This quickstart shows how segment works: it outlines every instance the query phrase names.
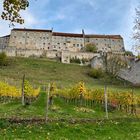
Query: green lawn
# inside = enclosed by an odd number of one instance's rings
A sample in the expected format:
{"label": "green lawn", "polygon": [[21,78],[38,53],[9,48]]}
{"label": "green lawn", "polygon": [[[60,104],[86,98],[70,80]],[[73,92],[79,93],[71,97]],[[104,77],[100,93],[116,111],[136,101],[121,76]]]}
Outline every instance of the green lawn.
{"label": "green lawn", "polygon": [[137,121],[133,121],[135,122],[125,119],[127,120],[116,121],[102,122],[86,124],[78,124],[62,123],[64,122],[58,123],[38,124],[9,124],[8,122],[4,121],[0,121],[1,128],[0,129],[0,139],[3,140],[30,140],[140,140],[140,123]]}
{"label": "green lawn", "polygon": [[[104,82],[101,80],[94,79],[88,76],[88,74],[87,74],[90,69],[90,67],[86,66],[81,66],[73,64],[63,64],[59,62],[51,61],[53,60],[34,58],[12,58],[13,61],[12,64],[6,67],[0,68],[0,80],[8,82],[8,83],[14,85],[22,87],[21,86],[21,85],[23,74],[26,74],[26,78],[35,86],[41,85],[45,85],[49,82],[56,82],[59,87],[71,86],[72,85],[80,81],[84,81],[86,85],[87,86],[91,88],[103,88],[104,86]],[[120,84],[108,84],[108,88],[112,90],[118,91],[122,91],[126,90],[130,91],[132,89],[122,83]],[[140,88],[136,88],[135,91],[135,93],[140,93]]]}

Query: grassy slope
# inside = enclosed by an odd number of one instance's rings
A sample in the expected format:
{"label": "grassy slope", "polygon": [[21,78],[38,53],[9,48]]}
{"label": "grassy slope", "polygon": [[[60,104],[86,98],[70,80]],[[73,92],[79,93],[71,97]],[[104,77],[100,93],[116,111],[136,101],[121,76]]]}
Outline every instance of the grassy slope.
{"label": "grassy slope", "polygon": [[[64,64],[48,60],[39,59],[25,58],[16,58],[15,57],[14,62],[11,66],[5,67],[0,69],[0,80],[7,81],[8,83],[20,86],[21,84],[21,80],[24,73],[25,73],[27,78],[32,84],[37,85],[45,85],[47,82],[54,81],[61,87],[72,85],[76,83],[76,82],[83,81],[85,82],[87,86],[95,88],[100,88],[104,86],[103,82],[95,79],[90,78],[87,74],[90,68],[91,67],[84,67],[72,64],[73,65]],[[125,87],[122,85],[109,85],[109,88],[113,90],[130,90],[129,88]],[[139,88],[135,90],[136,93],[140,93],[140,88]]]}
{"label": "grassy slope", "polygon": [[[20,124],[9,124],[8,122],[4,122],[0,119],[0,139],[25,139],[30,140],[34,139],[39,140],[37,139],[43,140],[47,139],[63,140],[68,139],[73,140],[77,139],[78,140],[83,140],[87,139],[91,140],[95,139],[98,140],[103,139],[107,140],[108,139],[119,140],[123,139],[124,140],[140,140],[140,123],[134,121],[124,120],[117,122],[106,122],[90,124],[80,124],[58,123],[52,123],[47,125],[43,124],[42,125]],[[90,68],[88,67],[82,67],[75,65],[68,65],[55,62],[49,60],[33,59],[21,58],[17,58],[13,65],[0,69],[0,80],[7,81],[12,84],[21,85],[21,80],[24,73],[25,73],[27,78],[35,85],[41,84],[39,85],[45,84],[50,81],[54,81],[58,83],[59,86],[68,86],[77,82],[81,81],[81,80],[85,82],[87,86],[95,88],[103,87],[103,83],[101,81],[95,80],[87,76],[87,73]],[[10,117],[14,116],[19,117],[41,117],[41,118],[45,116],[44,109],[45,111],[45,97],[43,93],[38,99],[38,100],[31,105],[26,107],[22,107],[20,101],[15,101],[8,103],[0,105],[0,117]],[[55,107],[58,109],[49,112],[49,117],[54,118],[104,118],[104,112],[96,105],[92,110],[96,112],[78,112],[74,110],[75,106],[66,104],[61,100],[55,98]],[[109,113],[109,117],[128,117],[126,114],[119,112]],[[121,86],[109,85],[114,90],[130,90]],[[140,93],[140,89],[136,89],[136,93]]]}
{"label": "grassy slope", "polygon": [[[11,124],[5,121],[0,120],[0,139],[22,139],[33,140],[31,139],[40,140],[44,140],[48,139],[53,140],[67,140],[65,139],[72,140],[94,140],[92,139],[101,140],[110,140],[108,139],[115,140],[139,140],[140,138],[140,125],[139,121],[133,121],[133,118],[130,119],[123,119],[118,121],[100,122],[93,123],[73,124],[66,122],[53,123],[45,124]],[[45,100],[46,96],[43,92],[38,99],[31,105],[25,108],[26,107],[23,108],[20,104],[20,102],[15,101],[11,103],[4,104],[0,106],[0,117],[9,117],[13,116],[20,117],[41,117],[41,118],[45,116]],[[78,112],[74,110],[75,106],[71,105],[67,105],[66,103],[61,100],[57,98],[57,99],[54,100],[54,105],[57,109],[54,111],[49,111],[49,117],[52,118],[67,118],[65,119],[72,118],[103,118],[105,113],[100,109],[96,106],[90,110],[96,111],[94,112]],[[108,114],[110,118],[117,117],[122,117],[126,116],[126,114],[118,112]]]}
{"label": "grassy slope", "polygon": [[53,140],[139,140],[140,138],[140,123],[138,122],[125,121],[125,123],[122,119],[122,121],[118,122],[111,121],[107,123],[103,123],[87,124],[78,124],[58,123],[53,123],[45,125],[46,124],[38,125],[34,125],[28,124],[30,125],[24,124],[14,124],[10,125],[9,123],[3,123],[2,127],[0,129],[0,139],[15,140],[13,139],[28,140],[48,140],[46,139]]}

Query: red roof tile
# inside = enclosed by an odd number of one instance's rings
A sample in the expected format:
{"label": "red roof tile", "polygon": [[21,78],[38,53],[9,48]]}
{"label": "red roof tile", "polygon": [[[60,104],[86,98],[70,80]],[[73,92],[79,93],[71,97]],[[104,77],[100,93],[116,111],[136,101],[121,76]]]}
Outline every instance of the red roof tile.
{"label": "red roof tile", "polygon": [[14,28],[13,31],[25,31],[38,32],[52,32],[52,30],[48,30],[36,29],[32,29],[20,28]]}
{"label": "red roof tile", "polygon": [[[57,36],[72,37],[77,37],[82,38],[83,36],[83,34],[69,33],[56,32],[52,32],[53,31],[51,30],[47,30],[37,29],[33,29],[19,28],[15,28],[12,30],[17,31],[25,31],[40,32],[51,32],[53,33],[53,36]],[[84,36],[87,38],[100,38],[115,39],[124,39],[119,35],[100,35],[92,34],[88,34]]]}
{"label": "red roof tile", "polygon": [[80,34],[68,33],[63,33],[57,32],[53,32],[53,36],[59,36],[72,37],[81,37],[82,39],[83,35],[84,34]]}

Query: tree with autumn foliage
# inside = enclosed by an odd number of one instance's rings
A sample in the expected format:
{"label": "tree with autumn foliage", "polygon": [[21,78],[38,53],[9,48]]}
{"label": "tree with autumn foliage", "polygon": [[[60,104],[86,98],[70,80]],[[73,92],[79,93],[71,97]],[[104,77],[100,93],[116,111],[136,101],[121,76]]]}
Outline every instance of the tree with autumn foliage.
{"label": "tree with autumn foliage", "polygon": [[4,20],[9,20],[13,26],[15,22],[16,23],[22,24],[24,23],[24,19],[21,17],[20,13],[22,10],[26,10],[26,9],[29,5],[29,4],[28,0],[4,0],[3,3],[3,10],[1,14],[1,18]]}

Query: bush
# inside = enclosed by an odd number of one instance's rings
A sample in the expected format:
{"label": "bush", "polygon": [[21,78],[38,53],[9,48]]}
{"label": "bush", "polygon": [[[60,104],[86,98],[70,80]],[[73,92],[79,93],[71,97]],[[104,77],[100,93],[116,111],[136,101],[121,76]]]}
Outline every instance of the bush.
{"label": "bush", "polygon": [[87,52],[91,52],[96,53],[97,52],[97,48],[95,44],[91,43],[89,44],[87,44],[85,48],[86,53]]}
{"label": "bush", "polygon": [[81,60],[84,65],[86,62],[89,62],[89,60],[85,58],[81,58],[83,59]]}
{"label": "bush", "polygon": [[71,58],[70,61],[70,63],[76,63],[80,64],[81,62],[82,61],[78,58]]}
{"label": "bush", "polygon": [[8,64],[8,60],[7,55],[3,52],[1,53],[0,54],[0,66],[7,66]]}
{"label": "bush", "polygon": [[90,77],[97,79],[104,77],[104,73],[102,69],[91,69],[88,74]]}
{"label": "bush", "polygon": [[125,55],[132,56],[134,56],[133,52],[129,51],[125,51]]}
{"label": "bush", "polygon": [[80,59],[78,58],[71,58],[70,61],[70,63],[74,63],[81,64],[81,61],[84,65],[86,62],[89,62],[89,60],[85,58]]}

